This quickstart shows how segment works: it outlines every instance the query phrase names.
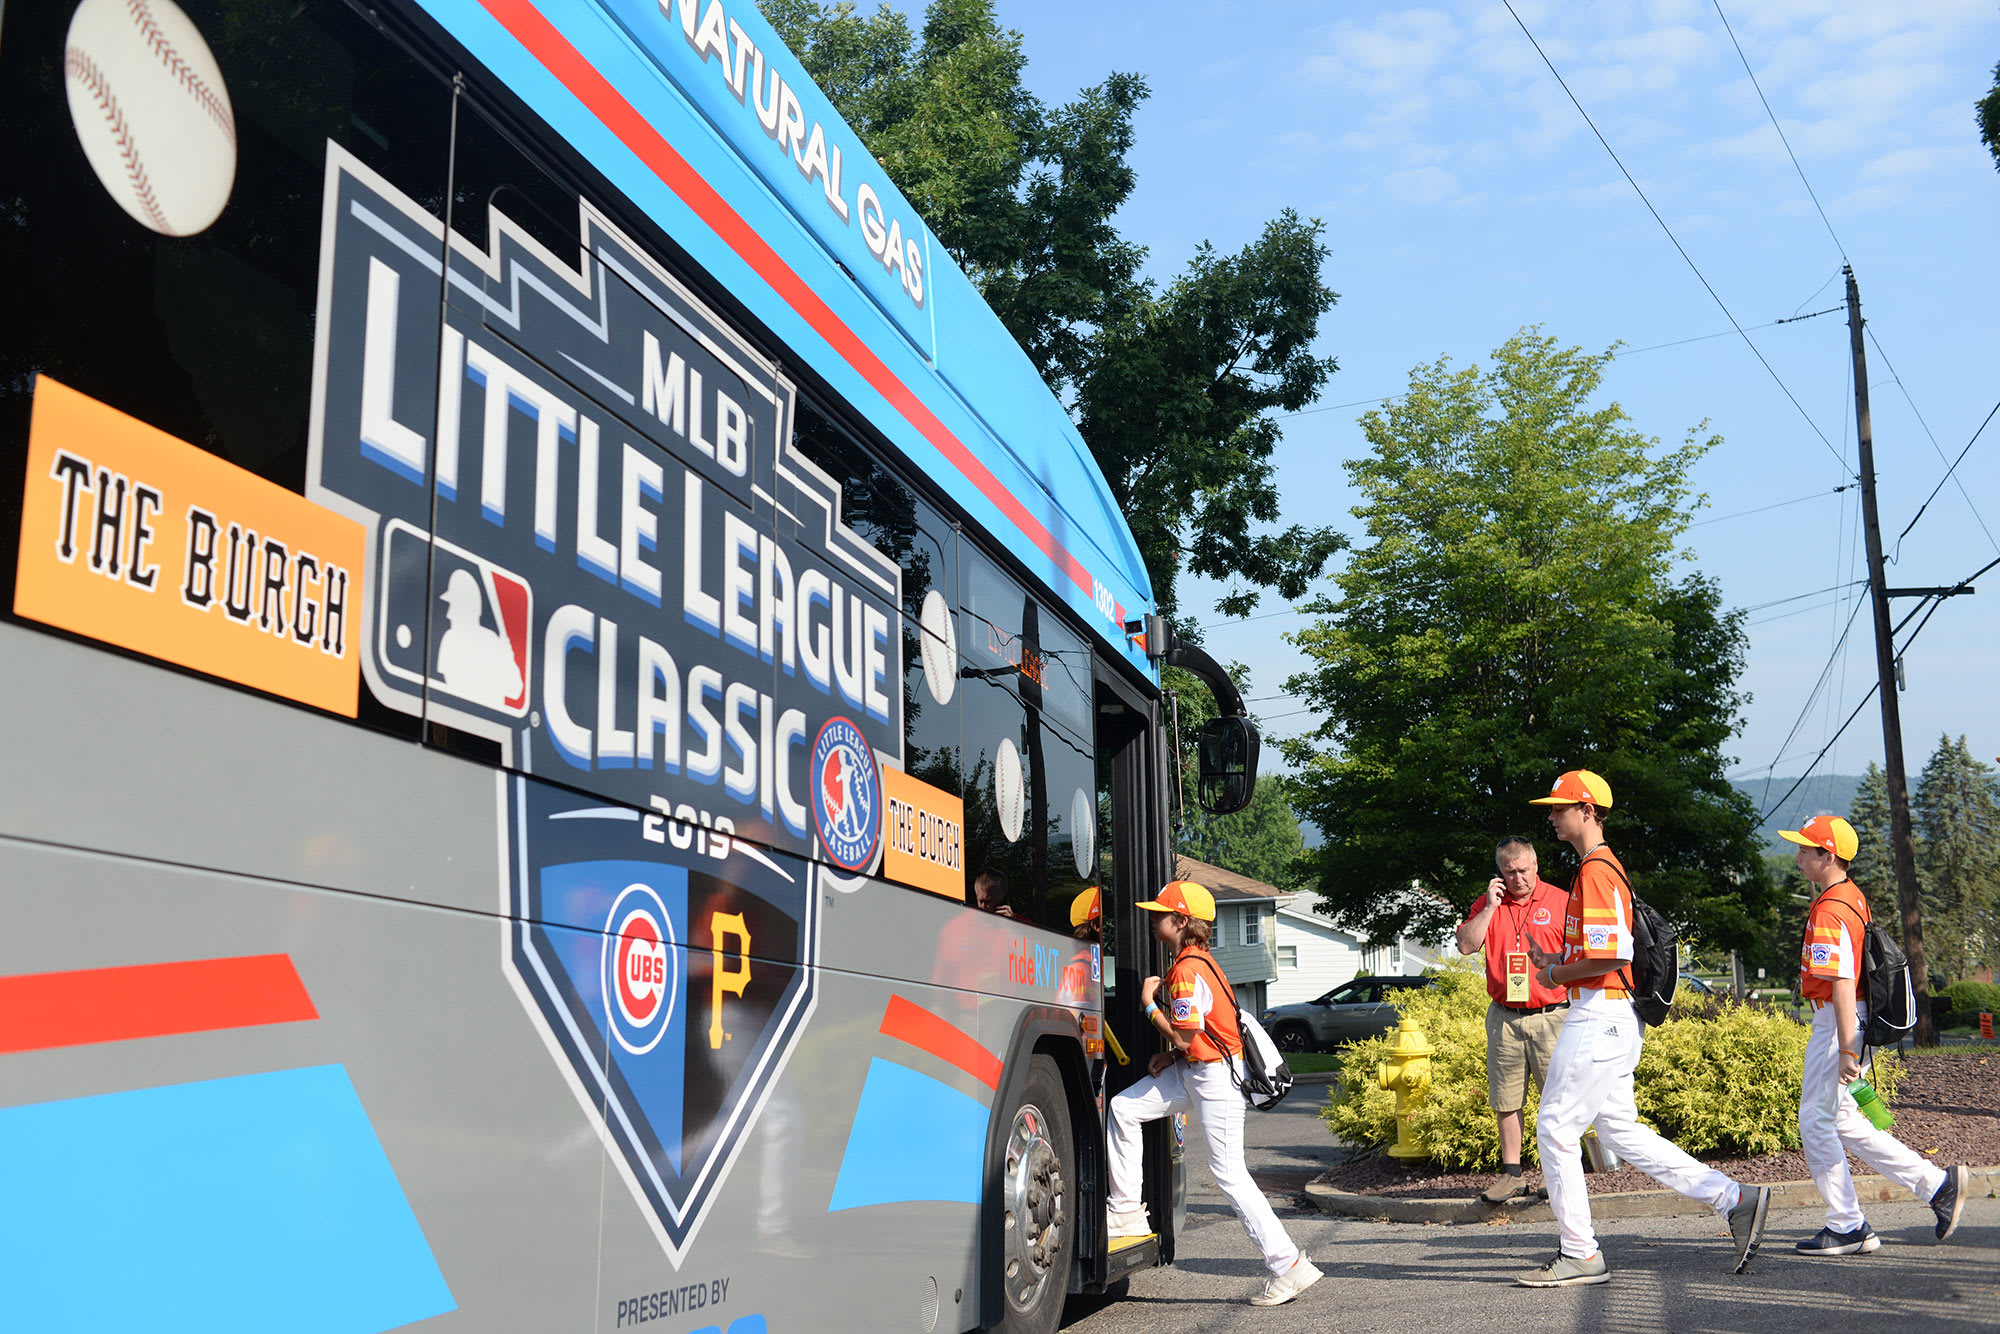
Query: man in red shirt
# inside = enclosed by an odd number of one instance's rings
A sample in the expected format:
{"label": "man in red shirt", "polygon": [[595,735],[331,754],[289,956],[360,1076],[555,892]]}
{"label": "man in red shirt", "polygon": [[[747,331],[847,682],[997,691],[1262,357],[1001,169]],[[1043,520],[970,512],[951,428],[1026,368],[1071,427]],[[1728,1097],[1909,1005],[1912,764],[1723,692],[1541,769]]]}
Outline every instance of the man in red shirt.
{"label": "man in red shirt", "polygon": [[1456,943],[1462,956],[1484,950],[1487,987],[1491,1001],[1486,1017],[1486,1057],[1489,1103],[1497,1118],[1502,1174],[1481,1196],[1487,1203],[1500,1204],[1523,1191],[1521,1157],[1527,1076],[1532,1071],[1537,1087],[1545,1087],[1548,1064],[1562,1026],[1568,989],[1544,985],[1534,974],[1529,945],[1553,952],[1562,946],[1567,893],[1540,878],[1536,851],[1527,838],[1511,834],[1496,846],[1497,871],[1456,931]]}

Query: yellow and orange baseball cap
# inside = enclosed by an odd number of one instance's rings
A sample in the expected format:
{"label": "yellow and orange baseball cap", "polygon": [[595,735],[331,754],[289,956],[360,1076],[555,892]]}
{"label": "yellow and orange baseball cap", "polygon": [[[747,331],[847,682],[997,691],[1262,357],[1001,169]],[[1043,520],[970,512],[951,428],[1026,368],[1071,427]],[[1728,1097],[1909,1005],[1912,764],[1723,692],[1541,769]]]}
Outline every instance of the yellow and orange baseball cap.
{"label": "yellow and orange baseball cap", "polygon": [[1077,895],[1073,900],[1069,912],[1071,927],[1080,927],[1088,921],[1100,919],[1101,915],[1101,896],[1098,888],[1092,887]]}
{"label": "yellow and orange baseball cap", "polygon": [[1199,883],[1188,880],[1176,880],[1165,885],[1154,900],[1140,902],[1137,906],[1150,911],[1180,913],[1195,919],[1210,921],[1215,920],[1215,901],[1210,891]]}
{"label": "yellow and orange baseball cap", "polygon": [[1858,835],[1849,822],[1842,817],[1821,815],[1807,821],[1798,831],[1779,831],[1782,838],[1801,845],[1820,848],[1845,861],[1853,859],[1858,851]]}
{"label": "yellow and orange baseball cap", "polygon": [[1602,809],[1610,809],[1613,804],[1612,790],[1605,779],[1591,771],[1579,769],[1565,772],[1554,783],[1548,796],[1531,800],[1530,804],[1565,805],[1588,803]]}

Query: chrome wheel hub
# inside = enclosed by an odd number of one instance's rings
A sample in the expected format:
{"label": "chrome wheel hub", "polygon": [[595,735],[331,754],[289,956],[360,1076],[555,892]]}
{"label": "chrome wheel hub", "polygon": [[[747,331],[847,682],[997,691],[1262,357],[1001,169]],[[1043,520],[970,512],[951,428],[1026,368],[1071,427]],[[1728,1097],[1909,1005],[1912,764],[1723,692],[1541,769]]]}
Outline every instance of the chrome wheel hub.
{"label": "chrome wheel hub", "polygon": [[1007,1144],[1003,1171],[1004,1225],[1004,1279],[1009,1305],[1023,1312],[1036,1306],[1050,1280],[1065,1282],[1065,1277],[1052,1272],[1063,1251],[1064,1232],[1069,1226],[1067,1188],[1058,1154],[1047,1133],[1047,1117],[1031,1103],[1018,1109]]}

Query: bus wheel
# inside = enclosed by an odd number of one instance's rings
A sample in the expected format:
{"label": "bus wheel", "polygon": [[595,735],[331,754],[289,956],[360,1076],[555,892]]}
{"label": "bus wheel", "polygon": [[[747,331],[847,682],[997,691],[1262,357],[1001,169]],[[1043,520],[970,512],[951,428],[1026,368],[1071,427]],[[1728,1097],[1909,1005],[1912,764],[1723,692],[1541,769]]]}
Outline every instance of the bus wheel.
{"label": "bus wheel", "polygon": [[1033,1056],[1021,1100],[1015,1109],[1001,1170],[1003,1236],[1000,1279],[1006,1296],[1006,1314],[998,1329],[1006,1334],[1048,1334],[1057,1328],[1066,1298],[1076,1227],[1075,1160],[1066,1093],[1055,1060],[1040,1054]]}

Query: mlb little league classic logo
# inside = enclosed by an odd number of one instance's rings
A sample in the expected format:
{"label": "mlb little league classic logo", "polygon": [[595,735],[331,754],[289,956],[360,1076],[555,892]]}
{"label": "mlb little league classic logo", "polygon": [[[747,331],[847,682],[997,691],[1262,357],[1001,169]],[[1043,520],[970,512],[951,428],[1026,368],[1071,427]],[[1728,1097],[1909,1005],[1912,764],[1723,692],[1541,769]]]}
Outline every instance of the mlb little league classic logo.
{"label": "mlb little league classic logo", "polygon": [[817,830],[828,859],[848,871],[864,871],[874,859],[880,832],[880,778],[872,748],[856,724],[839,716],[827,720],[815,742],[812,759]]}

